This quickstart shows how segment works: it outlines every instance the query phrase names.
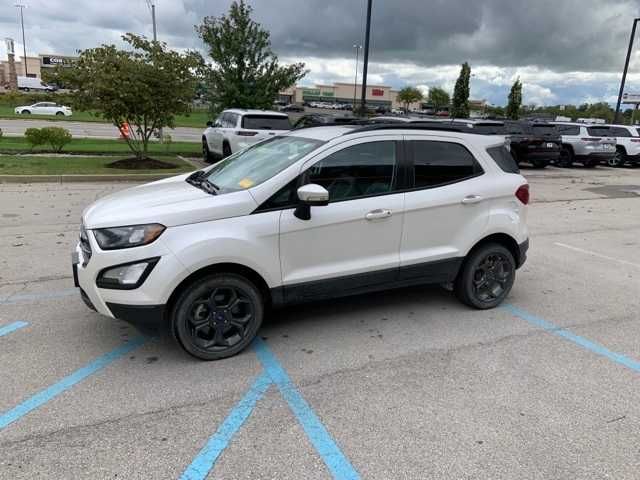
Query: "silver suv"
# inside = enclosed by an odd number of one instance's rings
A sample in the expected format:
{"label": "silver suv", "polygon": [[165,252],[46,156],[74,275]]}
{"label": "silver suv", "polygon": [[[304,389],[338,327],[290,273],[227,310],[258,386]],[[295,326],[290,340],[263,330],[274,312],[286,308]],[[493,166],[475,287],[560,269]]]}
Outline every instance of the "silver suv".
{"label": "silver suv", "polygon": [[602,130],[597,130],[603,126],[568,122],[551,122],[557,126],[562,139],[562,147],[560,157],[557,162],[558,166],[567,167],[572,166],[574,162],[582,163],[584,167],[594,167],[601,162],[609,163],[616,154],[616,137],[602,136]]}
{"label": "silver suv", "polygon": [[600,136],[615,137],[617,143],[615,155],[609,158],[608,165],[612,167],[621,167],[628,163],[633,166],[640,164],[640,135],[637,128],[633,126],[621,125],[594,125],[588,129],[591,134]]}

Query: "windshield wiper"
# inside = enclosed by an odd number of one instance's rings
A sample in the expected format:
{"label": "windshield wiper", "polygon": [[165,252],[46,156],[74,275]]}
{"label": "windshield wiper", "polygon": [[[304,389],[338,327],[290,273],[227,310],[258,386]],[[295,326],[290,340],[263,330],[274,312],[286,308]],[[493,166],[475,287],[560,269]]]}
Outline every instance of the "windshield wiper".
{"label": "windshield wiper", "polygon": [[189,176],[185,180],[186,182],[199,188],[209,194],[216,195],[221,188],[206,178],[206,172],[201,170],[195,172]]}

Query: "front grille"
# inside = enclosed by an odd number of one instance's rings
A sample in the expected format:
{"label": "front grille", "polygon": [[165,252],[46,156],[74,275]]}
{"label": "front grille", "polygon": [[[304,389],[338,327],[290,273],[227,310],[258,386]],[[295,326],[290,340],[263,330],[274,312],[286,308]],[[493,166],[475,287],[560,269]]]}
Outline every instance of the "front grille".
{"label": "front grille", "polygon": [[92,255],[91,245],[90,244],[85,227],[82,222],[80,232],[80,247],[82,251],[83,255],[83,262],[82,266],[85,267],[88,263]]}

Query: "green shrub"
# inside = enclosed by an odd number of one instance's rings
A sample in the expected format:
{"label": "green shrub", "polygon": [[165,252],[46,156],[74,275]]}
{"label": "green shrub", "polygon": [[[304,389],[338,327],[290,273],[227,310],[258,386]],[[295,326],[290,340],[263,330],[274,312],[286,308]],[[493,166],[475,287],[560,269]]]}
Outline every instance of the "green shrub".
{"label": "green shrub", "polygon": [[49,144],[56,153],[60,153],[66,144],[72,141],[72,136],[70,132],[64,128],[58,127],[46,127],[41,129],[41,133],[45,140],[45,142]]}
{"label": "green shrub", "polygon": [[36,146],[42,145],[46,143],[46,140],[43,134],[41,129],[35,128],[28,128],[25,132],[25,138],[32,150]]}
{"label": "green shrub", "polygon": [[2,129],[0,127],[0,141],[2,139],[3,133]]}

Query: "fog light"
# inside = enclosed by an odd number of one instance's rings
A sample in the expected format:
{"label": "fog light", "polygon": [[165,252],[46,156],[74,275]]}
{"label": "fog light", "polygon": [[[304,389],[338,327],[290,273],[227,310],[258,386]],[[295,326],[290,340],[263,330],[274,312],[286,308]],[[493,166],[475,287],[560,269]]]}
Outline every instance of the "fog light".
{"label": "fog light", "polygon": [[101,288],[118,289],[134,289],[139,287],[143,283],[160,258],[153,258],[141,261],[109,267],[101,271],[97,280],[97,286]]}

